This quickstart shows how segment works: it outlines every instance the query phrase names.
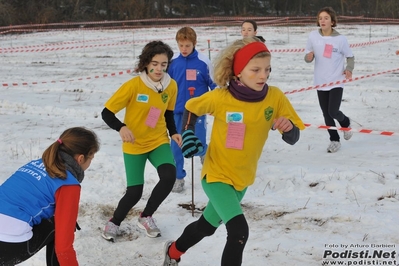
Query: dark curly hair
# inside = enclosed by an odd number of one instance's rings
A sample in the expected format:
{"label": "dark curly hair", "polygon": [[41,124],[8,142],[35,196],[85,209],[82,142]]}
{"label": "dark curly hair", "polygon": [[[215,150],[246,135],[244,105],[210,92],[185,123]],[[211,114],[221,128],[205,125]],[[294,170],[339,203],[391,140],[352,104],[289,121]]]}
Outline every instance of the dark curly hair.
{"label": "dark curly hair", "polygon": [[168,68],[170,63],[173,56],[173,52],[170,46],[161,41],[152,41],[147,44],[144,47],[140,56],[138,56],[139,61],[135,70],[135,72],[143,72],[145,69],[146,73],[148,73],[146,68],[151,61],[155,55],[161,54],[165,54],[167,56],[168,60]]}

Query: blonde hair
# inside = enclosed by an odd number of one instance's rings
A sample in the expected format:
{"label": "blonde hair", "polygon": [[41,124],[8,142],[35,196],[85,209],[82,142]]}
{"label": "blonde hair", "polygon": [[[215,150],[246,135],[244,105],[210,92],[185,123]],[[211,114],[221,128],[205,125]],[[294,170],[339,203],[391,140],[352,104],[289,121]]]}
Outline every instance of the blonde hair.
{"label": "blonde hair", "polygon": [[[255,42],[262,42],[258,38],[254,37],[248,37],[250,38],[245,38],[237,40],[225,48],[219,53],[214,62],[214,82],[220,87],[225,87],[228,85],[229,81],[236,78],[233,71],[233,63],[236,52],[246,45]],[[271,56],[271,54],[267,52],[261,52],[252,57],[255,58]]]}

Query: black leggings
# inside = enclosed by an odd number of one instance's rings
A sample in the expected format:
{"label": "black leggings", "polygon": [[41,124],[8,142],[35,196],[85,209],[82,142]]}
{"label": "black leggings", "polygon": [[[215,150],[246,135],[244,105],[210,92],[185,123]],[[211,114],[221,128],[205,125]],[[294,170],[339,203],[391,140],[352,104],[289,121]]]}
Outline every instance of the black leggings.
{"label": "black leggings", "polygon": [[[243,251],[247,242],[249,231],[248,225],[244,215],[242,214],[233,218],[226,223],[227,235],[227,240],[224,249],[221,261],[221,266],[238,266],[242,264]],[[202,215],[198,220],[190,224],[184,229],[183,233],[176,241],[176,248],[182,252],[186,252],[191,247],[201,241],[204,237],[213,235],[217,228],[208,223]]]}
{"label": "black leggings", "polygon": [[[338,121],[341,127],[349,127],[350,123],[349,118],[343,114],[340,110],[340,106],[342,99],[343,92],[343,88],[335,88],[328,91],[317,91],[319,103],[323,114],[326,126],[336,127],[334,119]],[[330,141],[340,141],[340,137],[337,130],[328,130],[330,137]]]}
{"label": "black leggings", "polygon": [[28,259],[34,255],[44,247],[46,246],[46,260],[47,266],[59,266],[59,263],[55,253],[54,244],[55,233],[54,218],[50,219],[46,219],[42,220],[40,224],[33,226],[33,235],[31,239],[25,242],[17,243],[0,242],[0,261],[2,266],[12,266],[16,264],[20,263]]}
{"label": "black leggings", "polygon": [[[147,216],[151,216],[157,210],[160,205],[170,193],[173,187],[174,183],[176,179],[176,167],[171,164],[163,164],[158,167],[157,171],[160,179],[154,188],[149,198],[146,206],[143,211],[143,215]],[[114,224],[119,225],[126,217],[131,208],[133,208],[141,198],[143,191],[143,185],[133,186],[127,187],[126,192],[119,202],[117,207],[111,220]]]}

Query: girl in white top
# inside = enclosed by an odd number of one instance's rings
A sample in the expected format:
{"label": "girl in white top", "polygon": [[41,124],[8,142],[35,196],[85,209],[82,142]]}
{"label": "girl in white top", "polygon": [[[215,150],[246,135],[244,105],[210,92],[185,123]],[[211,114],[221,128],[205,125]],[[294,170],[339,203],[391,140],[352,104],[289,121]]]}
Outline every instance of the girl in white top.
{"label": "girl in white top", "polygon": [[[336,127],[334,119],[338,121],[341,127],[346,128],[343,131],[345,140],[349,140],[352,136],[350,129],[350,119],[344,113],[340,111],[340,105],[342,100],[343,90],[343,83],[335,84],[335,82],[352,78],[352,72],[354,68],[354,57],[347,40],[345,36],[341,35],[333,28],[337,26],[337,17],[335,11],[330,7],[324,7],[318,12],[317,19],[317,24],[320,28],[310,33],[306,47],[305,61],[309,63],[315,60],[314,71],[314,85],[321,85],[317,90],[319,103],[327,126]],[[330,137],[330,143],[326,151],[332,153],[337,151],[340,147],[340,137],[337,130],[328,130]],[[326,84],[334,83],[334,85],[326,85]],[[344,66],[346,58],[346,67]]]}

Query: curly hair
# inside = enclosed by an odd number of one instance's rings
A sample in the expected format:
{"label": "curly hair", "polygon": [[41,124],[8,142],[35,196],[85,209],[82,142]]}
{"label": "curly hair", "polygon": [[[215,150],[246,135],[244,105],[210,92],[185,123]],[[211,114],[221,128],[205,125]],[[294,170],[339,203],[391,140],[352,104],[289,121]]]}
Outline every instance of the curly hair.
{"label": "curly hair", "polygon": [[173,52],[170,46],[161,41],[152,41],[147,44],[144,47],[140,56],[138,56],[139,61],[136,68],[135,67],[135,72],[141,72],[146,71],[146,73],[148,73],[146,68],[150,63],[154,56],[160,54],[164,54],[167,56],[168,60],[168,67],[170,63],[173,56]]}
{"label": "curly hair", "polygon": [[336,13],[332,7],[324,7],[318,11],[316,19],[317,26],[320,26],[319,21],[319,17],[320,13],[325,12],[331,17],[332,25],[332,27],[336,27],[337,25],[337,17]]}
{"label": "curly hair", "polygon": [[[250,38],[245,38],[237,40],[225,48],[219,53],[214,62],[214,82],[220,87],[225,87],[228,85],[229,81],[236,78],[233,71],[233,65],[234,57],[237,51],[246,45],[255,42],[262,42],[258,38],[254,37],[248,37]],[[270,52],[261,52],[257,54],[252,58],[261,58],[271,56]]]}

